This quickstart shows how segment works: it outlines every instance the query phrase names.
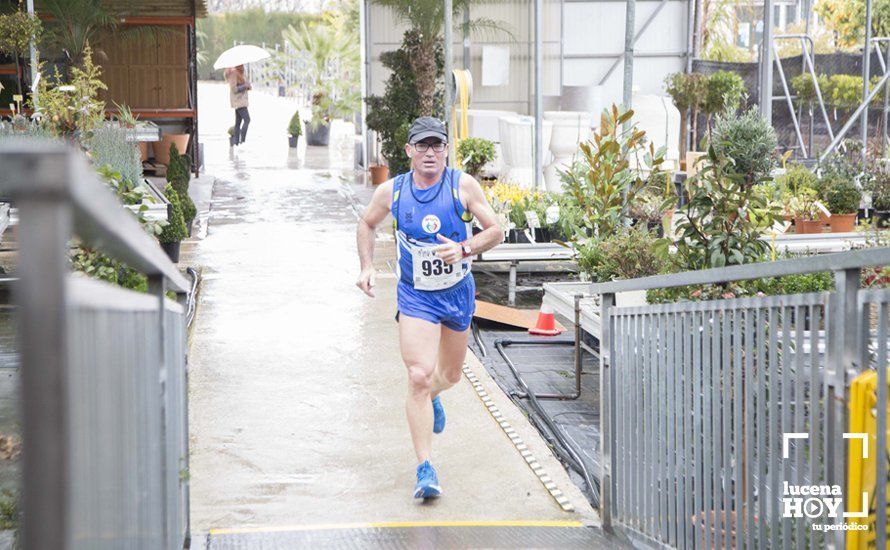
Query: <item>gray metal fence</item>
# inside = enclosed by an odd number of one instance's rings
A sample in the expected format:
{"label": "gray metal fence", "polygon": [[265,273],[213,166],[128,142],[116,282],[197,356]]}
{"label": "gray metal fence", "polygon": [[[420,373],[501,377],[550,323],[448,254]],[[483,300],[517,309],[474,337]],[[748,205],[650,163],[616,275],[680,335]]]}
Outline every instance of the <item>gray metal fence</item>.
{"label": "gray metal fence", "polygon": [[[876,434],[876,471],[864,474],[872,479],[887,480],[886,415],[890,290],[861,290],[859,286],[862,267],[890,265],[890,247],[810,258],[592,285],[591,292],[601,294],[602,336],[601,342],[603,447],[602,510],[604,523],[650,542],[681,548],[745,547],[768,548],[802,548],[843,547],[846,533],[821,527],[855,520],[843,517],[844,510],[858,511],[861,505],[855,494],[843,499],[835,517],[801,508],[801,518],[792,506],[793,486],[826,486],[847,493],[850,420],[849,381],[868,369],[877,370]],[[715,283],[818,271],[835,271],[836,292],[613,308],[615,292]],[[879,549],[886,546],[886,484],[879,481],[869,496],[872,530]]]}
{"label": "gray metal fence", "polygon": [[[117,201],[79,152],[55,141],[0,142],[0,194],[11,198],[19,209],[19,252],[14,296],[19,314],[22,367],[23,461],[23,509],[21,534],[25,549],[117,548],[176,549],[189,544],[186,339],[184,301],[190,286],[156,243]],[[67,255],[70,238],[75,237],[148,276],[149,293],[139,293],[69,274]],[[178,302],[171,301],[164,295],[167,289],[177,292]]]}

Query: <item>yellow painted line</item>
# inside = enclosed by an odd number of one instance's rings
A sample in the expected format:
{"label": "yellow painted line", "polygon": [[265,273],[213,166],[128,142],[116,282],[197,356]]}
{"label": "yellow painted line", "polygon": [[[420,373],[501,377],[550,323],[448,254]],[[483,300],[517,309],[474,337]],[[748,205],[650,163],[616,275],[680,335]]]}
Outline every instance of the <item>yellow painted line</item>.
{"label": "yellow painted line", "polygon": [[214,535],[259,533],[290,532],[353,529],[367,529],[376,528],[380,529],[399,528],[442,527],[545,527],[568,528],[584,527],[583,523],[578,521],[538,520],[496,520],[494,521],[425,521],[350,523],[306,525],[237,528],[219,529],[210,529],[209,534]]}

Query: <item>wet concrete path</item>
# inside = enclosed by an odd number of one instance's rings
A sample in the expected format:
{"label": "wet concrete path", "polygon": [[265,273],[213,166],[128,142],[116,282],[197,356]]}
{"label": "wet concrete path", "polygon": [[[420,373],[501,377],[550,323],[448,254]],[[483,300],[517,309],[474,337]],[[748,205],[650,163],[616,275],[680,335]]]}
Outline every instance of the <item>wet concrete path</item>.
{"label": "wet concrete path", "polygon": [[355,208],[367,201],[371,192],[351,169],[352,128],[335,129],[331,149],[287,150],[284,129],[292,112],[286,101],[253,93],[251,113],[254,120],[246,149],[230,156],[224,133],[230,111],[209,106],[225,104],[224,89],[214,85],[201,85],[202,139],[206,149],[207,173],[216,176],[207,234],[189,253],[189,263],[202,267],[203,279],[191,342],[190,371],[191,492],[192,532],[198,535],[216,530],[273,529],[375,522],[539,520],[597,522],[593,512],[522,416],[497,389],[474,360],[470,364],[489,393],[577,510],[567,514],[541,483],[466,380],[442,397],[448,413],[448,429],[434,440],[434,457],[445,496],[430,506],[412,500],[415,461],[404,415],[406,381],[397,346],[397,326],[394,322],[395,282],[387,261],[393,257],[391,237],[384,231],[379,237],[377,259],[379,271],[377,299],[368,299],[353,286],[358,267],[355,251]]}

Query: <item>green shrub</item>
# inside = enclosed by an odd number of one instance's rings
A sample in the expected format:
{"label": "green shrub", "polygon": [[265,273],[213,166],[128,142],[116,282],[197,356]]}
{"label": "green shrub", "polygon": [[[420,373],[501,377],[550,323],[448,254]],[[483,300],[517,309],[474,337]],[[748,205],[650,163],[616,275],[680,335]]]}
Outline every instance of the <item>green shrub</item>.
{"label": "green shrub", "polygon": [[827,187],[825,198],[827,207],[832,214],[851,214],[857,212],[861,199],[861,192],[853,182],[849,180],[838,178],[834,178]]}
{"label": "green shrub", "polygon": [[811,170],[800,164],[792,164],[787,168],[785,173],[777,177],[777,183],[779,184],[781,191],[793,194],[804,188],[815,189],[818,184],[818,178]]}
{"label": "green shrub", "polygon": [[705,112],[709,115],[719,114],[725,111],[737,109],[741,103],[746,90],[744,82],[741,76],[734,72],[721,70],[714,73],[708,78],[707,91],[703,107]]}
{"label": "green shrub", "polygon": [[863,81],[861,76],[838,74],[834,74],[829,79],[829,85],[831,93],[829,102],[833,107],[841,109],[856,109],[862,98]]}
{"label": "green shrub", "polygon": [[300,113],[299,110],[294,113],[289,123],[288,130],[289,135],[296,137],[302,135],[302,125],[300,117]]}
{"label": "green shrub", "polygon": [[[814,79],[809,72],[804,72],[791,79],[791,85],[794,92],[797,95],[800,102],[805,105],[811,105],[818,100]],[[830,88],[829,78],[826,75],[822,74],[816,78],[824,100],[827,101]]]}
{"label": "green shrub", "polygon": [[495,153],[494,142],[481,138],[467,138],[459,142],[457,153],[466,172],[475,177],[479,174],[484,165],[495,159]]}
{"label": "green shrub", "polygon": [[[565,235],[571,240],[583,239],[590,235],[604,237],[615,234],[623,227],[628,206],[634,202],[637,195],[649,186],[661,171],[665,151],[663,147],[656,151],[644,132],[633,125],[629,131],[623,130],[623,126],[632,122],[633,110],[621,110],[613,104],[611,109],[604,110],[601,126],[591,140],[580,144],[579,158],[561,176],[564,195],[563,204],[567,205],[573,219],[582,223]],[[644,161],[635,166],[631,165],[631,158]]]}
{"label": "green shrub", "polygon": [[775,152],[777,145],[777,138],[771,124],[762,117],[756,108],[752,108],[740,116],[727,112],[719,114],[712,133],[712,143],[716,155],[732,159],[734,172],[743,176],[748,185],[769,179],[771,171],[776,163]]}
{"label": "green shrub", "polygon": [[870,194],[872,198],[872,207],[877,210],[882,211],[886,211],[890,210],[890,165],[881,158],[873,160],[870,164],[869,171],[870,176],[865,184],[865,188]]}
{"label": "green shrub", "polygon": [[180,155],[175,144],[171,142],[170,153],[170,161],[167,172],[167,180],[173,188],[178,193],[183,216],[187,226],[197,216],[197,209],[188,192],[190,180],[190,158],[186,155]]}
{"label": "green shrub", "polygon": [[[410,170],[410,161],[404,151],[409,127],[415,118],[421,116],[420,97],[412,64],[415,55],[423,38],[417,30],[410,30],[404,33],[402,44],[398,50],[382,53],[380,59],[385,68],[392,72],[386,82],[384,96],[367,97],[368,112],[366,120],[368,128],[378,133],[382,146],[382,153],[390,169],[390,175],[402,174]],[[442,78],[444,67],[444,55],[441,45],[437,45],[435,57],[437,80]],[[433,116],[442,114],[441,91],[436,93],[436,105]]]}
{"label": "green shrub", "polygon": [[158,238],[160,243],[171,243],[180,242],[186,238],[187,234],[187,230],[181,207],[179,194],[172,185],[168,185],[164,192],[169,202],[168,209],[168,223],[163,229]]}
{"label": "green shrub", "polygon": [[712,146],[701,171],[688,181],[687,188],[689,195],[689,201],[678,210],[677,239],[672,242],[667,238],[658,241],[662,256],[667,256],[670,244],[675,246],[678,269],[693,270],[751,263],[765,256],[769,246],[762,238],[765,233],[779,218],[779,211],[766,195],[744,181],[735,171],[730,158],[718,154]]}
{"label": "green shrub", "polygon": [[139,151],[135,144],[127,141],[127,130],[117,123],[104,123],[93,130],[91,135],[87,141],[87,146],[94,164],[98,166],[107,165],[120,174],[124,181],[134,185],[140,183],[143,175],[142,163]]}
{"label": "green shrub", "polygon": [[651,304],[666,303],[681,301],[697,301],[752,297],[760,295],[772,296],[831,291],[835,287],[831,272],[819,272],[821,273],[804,274],[773,278],[769,278],[735,282],[724,285],[701,285],[650,290],[647,294],[647,299]]}
{"label": "green shrub", "polygon": [[655,251],[656,240],[643,225],[624,229],[617,234],[603,239],[589,239],[578,247],[578,264],[580,269],[594,280],[600,282],[606,282],[618,279],[630,279],[658,274],[664,269],[665,262]]}
{"label": "green shrub", "polygon": [[833,152],[819,165],[820,177],[820,183],[814,187],[819,192],[820,197],[824,198],[826,188],[824,182],[836,178],[850,180],[858,180],[862,175],[862,142],[852,139],[846,139],[841,142],[841,147]]}

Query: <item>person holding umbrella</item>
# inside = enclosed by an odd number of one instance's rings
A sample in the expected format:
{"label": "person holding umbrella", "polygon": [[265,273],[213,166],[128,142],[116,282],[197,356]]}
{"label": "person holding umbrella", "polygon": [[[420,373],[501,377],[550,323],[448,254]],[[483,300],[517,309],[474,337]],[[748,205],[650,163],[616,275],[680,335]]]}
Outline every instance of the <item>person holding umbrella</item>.
{"label": "person holding umbrella", "polygon": [[244,143],[250,121],[247,92],[252,88],[245,75],[244,64],[255,62],[271,57],[268,51],[253,45],[238,45],[223,52],[214,63],[214,69],[225,69],[224,76],[230,88],[230,100],[231,106],[235,111],[236,117],[233,137],[235,145]]}
{"label": "person holding umbrella", "polygon": [[229,93],[231,107],[235,110],[234,145],[245,143],[248,127],[251,121],[248,109],[248,91],[252,88],[245,76],[244,65],[239,65],[233,68],[227,68],[224,72],[225,79],[229,85]]}

